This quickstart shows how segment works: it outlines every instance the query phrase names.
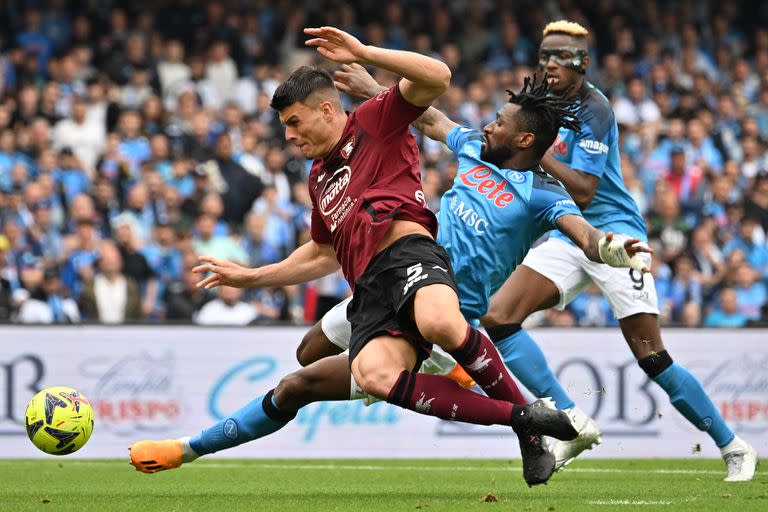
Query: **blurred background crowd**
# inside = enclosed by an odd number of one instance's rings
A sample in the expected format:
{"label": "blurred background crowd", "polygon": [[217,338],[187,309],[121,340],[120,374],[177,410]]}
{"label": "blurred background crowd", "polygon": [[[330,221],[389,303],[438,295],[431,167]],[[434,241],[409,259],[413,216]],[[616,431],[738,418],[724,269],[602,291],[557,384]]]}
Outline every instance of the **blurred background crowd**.
{"label": "blurred background crowd", "polygon": [[[280,123],[268,103],[277,85],[299,64],[319,63],[313,51],[304,48],[303,26],[333,25],[352,33],[366,43],[438,56],[453,69],[452,86],[436,105],[455,120],[477,128],[494,119],[496,110],[534,69],[541,30],[548,21],[563,18],[579,22],[591,31],[591,66],[587,77],[611,99],[620,129],[624,180],[647,220],[651,244],[656,250],[654,273],[664,324],[742,327],[768,321],[768,3],[759,1],[499,0],[308,1],[230,0],[195,1],[6,0],[0,4],[0,321],[56,323],[190,322],[239,325],[274,322],[311,322],[350,292],[339,274],[299,287],[243,291],[229,288],[213,293],[195,289],[198,255],[213,255],[253,267],[279,261],[309,238],[310,199],[305,185],[310,163],[283,141]],[[595,287],[580,296],[563,312],[544,312],[529,320],[535,325],[616,325],[606,301]],[[456,174],[456,163],[443,145],[421,138],[424,191],[434,210]],[[380,83],[392,84],[394,77],[376,73]]]}

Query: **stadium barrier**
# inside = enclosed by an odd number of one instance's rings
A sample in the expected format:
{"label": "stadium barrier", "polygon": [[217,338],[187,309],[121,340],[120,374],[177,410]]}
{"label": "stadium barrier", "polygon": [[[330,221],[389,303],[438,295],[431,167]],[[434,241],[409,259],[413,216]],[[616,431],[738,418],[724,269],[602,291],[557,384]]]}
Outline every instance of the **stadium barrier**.
{"label": "stadium barrier", "polygon": [[[23,416],[28,401],[39,389],[61,384],[79,389],[94,404],[95,431],[86,447],[70,457],[78,458],[127,457],[127,447],[132,441],[148,438],[159,439],[194,434],[274,386],[281,376],[297,368],[294,352],[306,329],[300,327],[232,328],[168,327],[0,327],[0,458],[45,456],[27,440]],[[665,394],[640,371],[617,329],[547,329],[534,332],[565,387],[583,410],[595,416],[604,431],[604,443],[588,456],[605,457],[715,457],[719,455],[707,436],[686,423],[667,401]],[[214,456],[245,458],[399,457],[495,458],[519,456],[518,445],[509,428],[474,426],[435,420],[381,402],[368,407],[359,401],[312,404],[302,409],[295,420],[275,435]],[[701,381],[728,420],[765,458],[768,454],[768,330],[678,330],[665,330],[665,342],[675,360],[685,364]]]}

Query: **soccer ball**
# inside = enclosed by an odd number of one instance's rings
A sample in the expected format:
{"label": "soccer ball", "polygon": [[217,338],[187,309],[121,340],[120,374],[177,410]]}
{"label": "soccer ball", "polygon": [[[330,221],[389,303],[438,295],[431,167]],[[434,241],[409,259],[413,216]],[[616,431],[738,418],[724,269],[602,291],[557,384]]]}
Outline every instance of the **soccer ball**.
{"label": "soccer ball", "polygon": [[44,389],[34,396],[26,410],[25,418],[28,437],[37,448],[46,453],[56,455],[65,455],[75,452],[84,446],[90,437],[93,429],[93,410],[88,400],[74,389],[63,386],[57,386]]}

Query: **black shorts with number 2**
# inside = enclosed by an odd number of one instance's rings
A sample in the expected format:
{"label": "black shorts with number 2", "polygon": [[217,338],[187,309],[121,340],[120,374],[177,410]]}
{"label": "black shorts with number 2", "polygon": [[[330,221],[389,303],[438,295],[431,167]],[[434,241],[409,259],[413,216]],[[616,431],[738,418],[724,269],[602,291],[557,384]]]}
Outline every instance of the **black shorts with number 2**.
{"label": "black shorts with number 2", "polygon": [[427,285],[444,284],[457,291],[457,284],[447,252],[431,238],[421,235],[408,235],[397,240],[373,258],[364,272],[356,281],[353,298],[347,309],[347,315],[352,331],[349,350],[350,364],[369,340],[382,335],[403,336],[416,347],[420,362],[430,356],[432,345],[423,338],[411,317],[410,305],[417,290]]}

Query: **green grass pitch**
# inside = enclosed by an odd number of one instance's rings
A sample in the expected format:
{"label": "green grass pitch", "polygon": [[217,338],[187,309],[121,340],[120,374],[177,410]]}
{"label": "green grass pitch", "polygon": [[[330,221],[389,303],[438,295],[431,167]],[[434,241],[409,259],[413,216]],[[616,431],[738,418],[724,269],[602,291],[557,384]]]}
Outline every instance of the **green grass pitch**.
{"label": "green grass pitch", "polygon": [[599,460],[577,461],[565,471],[554,476],[548,485],[529,488],[523,483],[520,461],[421,460],[322,460],[300,461],[272,460],[202,460],[175,470],[148,476],[134,471],[127,461],[47,460],[0,460],[0,509],[10,511],[32,510],[37,511],[215,511],[262,510],[283,512],[336,510],[345,511],[472,511],[598,511],[619,510],[768,511],[768,474],[758,473],[753,482],[729,484],[722,482],[724,466],[721,460]]}

